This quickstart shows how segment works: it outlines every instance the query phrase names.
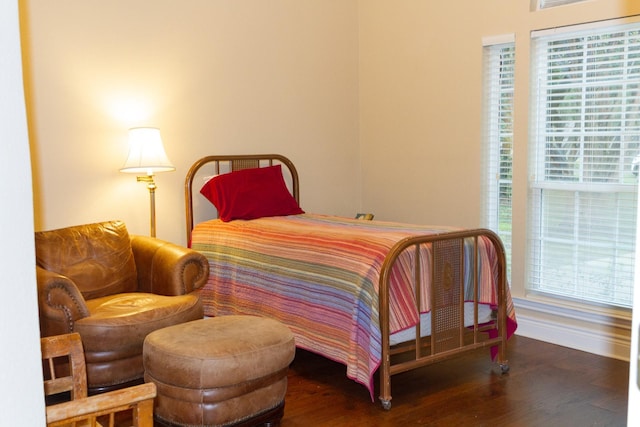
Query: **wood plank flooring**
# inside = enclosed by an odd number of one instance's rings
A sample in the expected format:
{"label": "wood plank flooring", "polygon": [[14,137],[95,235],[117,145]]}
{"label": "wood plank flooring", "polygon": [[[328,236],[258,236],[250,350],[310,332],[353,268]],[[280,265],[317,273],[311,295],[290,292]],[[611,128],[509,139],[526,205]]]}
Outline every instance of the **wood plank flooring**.
{"label": "wood plank flooring", "polygon": [[[480,426],[626,426],[629,363],[517,336],[509,341],[508,354],[511,371],[503,376],[498,366],[491,362],[485,349],[455,359],[394,376],[392,380],[392,407],[390,411],[383,410],[376,397],[373,403],[365,387],[345,378],[345,366],[299,349],[289,372],[289,381],[282,427],[339,426]],[[379,391],[376,377],[376,394]]]}

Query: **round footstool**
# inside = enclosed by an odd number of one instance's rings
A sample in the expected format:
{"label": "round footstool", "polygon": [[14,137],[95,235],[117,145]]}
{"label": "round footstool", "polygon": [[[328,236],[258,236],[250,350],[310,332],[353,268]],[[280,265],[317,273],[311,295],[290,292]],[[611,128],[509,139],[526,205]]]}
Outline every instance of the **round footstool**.
{"label": "round footstool", "polygon": [[289,329],[281,323],[271,319],[252,316],[222,316],[193,321],[154,331],[145,338],[143,349],[143,358],[145,370],[145,381],[155,383],[157,387],[154,415],[159,423],[177,426],[207,426],[256,425],[259,421],[268,425],[278,425],[283,413],[288,367],[295,355],[294,337]]}

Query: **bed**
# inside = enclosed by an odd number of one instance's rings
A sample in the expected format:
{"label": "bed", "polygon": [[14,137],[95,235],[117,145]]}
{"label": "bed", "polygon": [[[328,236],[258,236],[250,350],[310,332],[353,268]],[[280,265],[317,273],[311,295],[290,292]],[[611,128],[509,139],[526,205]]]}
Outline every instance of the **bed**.
{"label": "bed", "polygon": [[290,160],[280,154],[264,155],[225,155],[204,157],[193,164],[185,179],[186,228],[189,245],[206,256],[210,264],[210,278],[200,292],[207,316],[246,314],[272,317],[286,324],[294,333],[297,346],[345,364],[348,377],[365,386],[374,399],[374,373],[379,370],[379,398],[385,410],[391,407],[391,376],[449,358],[471,350],[487,347],[502,372],[509,371],[506,353],[507,341],[517,326],[514,309],[505,275],[506,265],[504,249],[498,235],[487,229],[470,230],[338,217],[304,212],[299,205],[299,186],[297,170]]}

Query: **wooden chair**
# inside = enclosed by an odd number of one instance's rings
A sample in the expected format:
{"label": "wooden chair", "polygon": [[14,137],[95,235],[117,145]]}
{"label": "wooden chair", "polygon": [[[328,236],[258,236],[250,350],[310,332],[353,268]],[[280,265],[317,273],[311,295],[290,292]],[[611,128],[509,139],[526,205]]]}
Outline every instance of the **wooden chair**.
{"label": "wooden chair", "polygon": [[41,344],[44,374],[44,386],[45,396],[50,396],[70,394],[71,400],[46,406],[46,418],[48,427],[61,426],[103,426],[116,427],[121,420],[137,427],[153,427],[153,405],[156,394],[155,384],[148,383],[93,396],[87,396],[87,380],[82,343],[79,333],[73,333],[41,338]]}

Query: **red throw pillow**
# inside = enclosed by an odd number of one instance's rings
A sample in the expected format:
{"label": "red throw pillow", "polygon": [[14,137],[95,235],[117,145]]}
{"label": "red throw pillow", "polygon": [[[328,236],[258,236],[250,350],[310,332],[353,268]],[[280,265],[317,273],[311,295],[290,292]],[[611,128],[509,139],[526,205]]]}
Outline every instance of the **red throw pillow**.
{"label": "red throw pillow", "polygon": [[216,176],[207,182],[200,191],[217,209],[219,218],[226,222],[236,219],[254,219],[264,217],[292,215],[304,213],[287,188],[282,175],[281,165],[240,170]]}

